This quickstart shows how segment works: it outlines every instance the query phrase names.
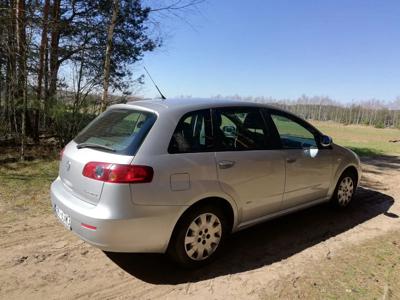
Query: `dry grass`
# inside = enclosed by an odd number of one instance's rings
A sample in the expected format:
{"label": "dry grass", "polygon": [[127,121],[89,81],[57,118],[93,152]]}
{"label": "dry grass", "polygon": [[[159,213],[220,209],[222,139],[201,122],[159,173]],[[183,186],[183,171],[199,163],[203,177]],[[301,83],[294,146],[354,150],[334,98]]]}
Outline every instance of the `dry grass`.
{"label": "dry grass", "polygon": [[39,159],[37,160],[22,162],[15,162],[0,164],[0,212],[2,216],[2,221],[6,222],[23,217],[50,212],[50,203],[49,190],[51,182],[57,177],[58,169],[58,161],[54,159],[44,160],[46,159]]}
{"label": "dry grass", "polygon": [[[286,284],[276,289],[280,298],[289,299],[400,299],[400,232],[396,231],[367,241],[359,245],[349,248],[345,248],[326,257],[325,261],[316,261],[306,267],[302,275],[293,279],[282,279],[281,282]],[[271,298],[270,294],[266,292],[265,298]]]}

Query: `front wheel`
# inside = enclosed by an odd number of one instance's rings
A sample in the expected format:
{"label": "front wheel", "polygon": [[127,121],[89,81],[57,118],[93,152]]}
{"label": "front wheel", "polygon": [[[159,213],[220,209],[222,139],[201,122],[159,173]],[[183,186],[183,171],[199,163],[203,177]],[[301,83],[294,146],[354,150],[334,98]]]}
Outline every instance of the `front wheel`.
{"label": "front wheel", "polygon": [[340,178],[335,189],[332,199],[332,202],[336,207],[343,208],[348,206],[352,199],[355,191],[356,185],[356,179],[354,175],[350,172],[345,172]]}
{"label": "front wheel", "polygon": [[202,265],[211,261],[218,253],[228,232],[227,221],[225,215],[222,210],[217,207],[206,205],[186,212],[178,223],[173,235],[170,246],[167,253],[180,265],[186,267],[196,267]]}

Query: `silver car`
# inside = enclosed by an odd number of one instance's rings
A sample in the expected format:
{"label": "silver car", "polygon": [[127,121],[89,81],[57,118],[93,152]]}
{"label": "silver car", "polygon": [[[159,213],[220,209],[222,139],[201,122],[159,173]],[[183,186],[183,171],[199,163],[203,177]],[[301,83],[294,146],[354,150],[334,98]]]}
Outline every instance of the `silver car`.
{"label": "silver car", "polygon": [[141,101],[112,106],[93,121],[73,140],[63,150],[58,178],[52,183],[51,190],[52,207],[60,221],[82,239],[93,245],[106,251],[167,253],[180,264],[186,266],[198,266],[213,259],[219,252],[223,252],[223,242],[228,234],[261,222],[324,202],[330,201],[339,208],[347,207],[352,198],[361,177],[360,161],[356,154],[349,150],[332,143],[332,139],[299,117],[271,106],[239,101],[203,99],[170,99]]}

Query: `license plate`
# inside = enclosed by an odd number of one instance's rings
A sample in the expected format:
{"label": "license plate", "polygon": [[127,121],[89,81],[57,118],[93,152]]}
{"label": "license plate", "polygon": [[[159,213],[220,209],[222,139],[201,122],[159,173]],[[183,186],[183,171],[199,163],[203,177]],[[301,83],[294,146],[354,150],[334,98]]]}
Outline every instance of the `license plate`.
{"label": "license plate", "polygon": [[56,205],[55,208],[55,212],[58,218],[61,222],[66,228],[71,229],[71,219],[69,215],[64,212],[59,208]]}

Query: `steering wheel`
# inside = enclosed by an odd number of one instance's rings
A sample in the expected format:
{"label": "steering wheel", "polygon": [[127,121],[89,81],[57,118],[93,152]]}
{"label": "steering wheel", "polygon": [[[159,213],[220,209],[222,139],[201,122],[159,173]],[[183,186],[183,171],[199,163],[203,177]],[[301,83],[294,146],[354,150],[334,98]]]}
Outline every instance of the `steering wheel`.
{"label": "steering wheel", "polygon": [[248,149],[249,147],[250,146],[239,139],[239,135],[235,138],[234,143],[234,148],[237,149],[239,145],[240,148],[241,146],[241,149]]}

